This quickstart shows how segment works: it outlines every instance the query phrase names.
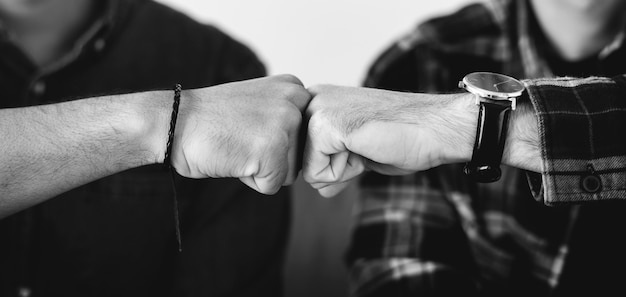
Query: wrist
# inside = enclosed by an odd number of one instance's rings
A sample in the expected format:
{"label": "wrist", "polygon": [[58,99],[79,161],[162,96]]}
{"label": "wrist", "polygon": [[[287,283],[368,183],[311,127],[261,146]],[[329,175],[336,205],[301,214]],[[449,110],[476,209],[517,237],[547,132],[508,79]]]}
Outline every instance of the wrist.
{"label": "wrist", "polygon": [[172,105],[174,95],[173,91],[149,91],[135,94],[136,100],[130,100],[130,108],[132,112],[129,117],[126,127],[135,146],[139,151],[143,152],[141,159],[144,165],[151,164],[162,163],[165,157]]}
{"label": "wrist", "polygon": [[508,165],[519,168],[536,172],[541,172],[541,148],[539,137],[538,121],[532,106],[526,95],[523,95],[518,102],[517,109],[511,113],[509,128],[505,145],[502,162]]}
{"label": "wrist", "polygon": [[437,125],[442,129],[436,134],[442,139],[441,164],[463,163],[471,160],[476,133],[479,109],[475,102],[475,98],[473,94],[469,93],[458,93],[460,94],[441,95],[443,100],[448,100],[447,106],[443,109],[441,119],[441,125]]}

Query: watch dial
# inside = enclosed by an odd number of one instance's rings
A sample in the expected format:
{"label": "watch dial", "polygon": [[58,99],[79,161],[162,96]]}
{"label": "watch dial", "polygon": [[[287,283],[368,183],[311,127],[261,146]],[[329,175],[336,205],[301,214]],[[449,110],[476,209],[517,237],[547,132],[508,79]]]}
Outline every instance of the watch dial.
{"label": "watch dial", "polygon": [[519,80],[505,75],[487,72],[477,72],[469,74],[465,77],[466,81],[466,84],[470,84],[476,87],[490,92],[503,93],[513,93],[520,92],[524,90],[524,86]]}

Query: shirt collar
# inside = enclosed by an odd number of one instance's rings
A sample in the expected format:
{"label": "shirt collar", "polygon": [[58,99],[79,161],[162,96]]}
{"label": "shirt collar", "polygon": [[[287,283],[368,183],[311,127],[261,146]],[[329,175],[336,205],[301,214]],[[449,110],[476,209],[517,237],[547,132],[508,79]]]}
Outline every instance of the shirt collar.
{"label": "shirt collar", "polygon": [[[60,57],[57,61],[42,69],[39,69],[38,74],[41,75],[52,73],[66,66],[74,61],[87,49],[91,47],[101,47],[110,37],[116,30],[120,30],[120,26],[135,1],[121,0],[105,0],[103,1],[95,1],[96,5],[100,5],[96,9],[100,10],[95,18],[83,33],[74,41],[73,45],[67,53]],[[0,18],[0,41],[11,42],[11,32],[3,24]]]}
{"label": "shirt collar", "polygon": [[[102,23],[103,27],[113,27],[120,18],[120,16],[124,14],[130,5],[130,1],[112,0],[105,0],[103,1],[96,1],[97,5],[101,5],[102,11],[98,20]],[[0,38],[6,38],[10,35],[10,30],[5,26],[3,21],[0,17]]]}
{"label": "shirt collar", "polygon": [[101,5],[98,9],[102,10],[85,31],[75,40],[72,48],[66,53],[53,63],[39,71],[41,75],[55,72],[76,60],[86,49],[90,45],[96,43],[99,39],[104,40],[113,27],[115,23],[118,5],[118,0],[108,0],[101,2],[97,2],[96,5]]}

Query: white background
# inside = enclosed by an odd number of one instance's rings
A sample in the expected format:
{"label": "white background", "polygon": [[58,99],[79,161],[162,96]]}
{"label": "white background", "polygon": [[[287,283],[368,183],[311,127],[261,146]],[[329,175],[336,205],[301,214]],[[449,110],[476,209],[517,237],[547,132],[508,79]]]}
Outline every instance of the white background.
{"label": "white background", "polygon": [[214,24],[253,49],[267,65],[270,74],[290,73],[300,77],[306,86],[318,83],[328,83],[348,85],[358,85],[362,80],[365,70],[377,54],[398,37],[412,29],[421,19],[453,10],[469,0],[442,0],[436,1],[414,0],[392,0],[378,1],[356,0],[220,0],[159,0],[162,2],[180,10],[202,22]]}
{"label": "white background", "polygon": [[[292,0],[158,0],[187,14],[201,22],[215,25],[252,49],[265,64],[270,74],[290,73],[299,77],[306,86],[322,83],[356,86],[360,85],[369,66],[378,55],[396,39],[409,31],[427,18],[451,12],[469,1],[465,0],[428,1],[424,0],[389,0],[381,1],[347,0],[320,0],[314,1]],[[351,210],[358,194],[354,185],[335,198],[327,199],[321,197],[300,179],[293,188],[294,199],[291,235],[285,270],[286,297],[306,297],[310,296],[339,297],[346,296],[349,289],[343,259],[351,228]]]}

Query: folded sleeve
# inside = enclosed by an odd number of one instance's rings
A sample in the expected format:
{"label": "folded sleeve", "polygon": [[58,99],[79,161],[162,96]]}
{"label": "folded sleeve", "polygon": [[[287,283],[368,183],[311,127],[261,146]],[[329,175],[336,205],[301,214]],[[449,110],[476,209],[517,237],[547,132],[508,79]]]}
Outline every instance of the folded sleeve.
{"label": "folded sleeve", "polygon": [[527,88],[527,93],[537,115],[541,145],[542,169],[541,175],[529,173],[529,182],[535,198],[548,205],[568,204],[604,200],[626,199],[626,77],[620,76],[611,78],[604,77],[540,79],[524,81]]}

